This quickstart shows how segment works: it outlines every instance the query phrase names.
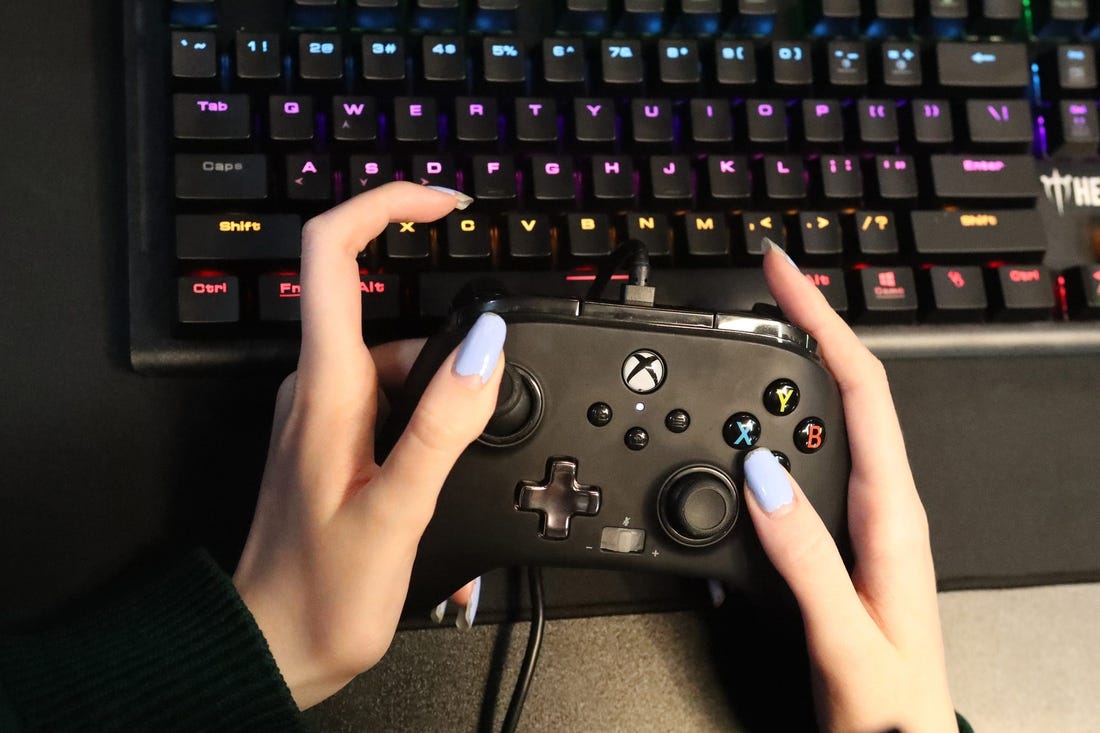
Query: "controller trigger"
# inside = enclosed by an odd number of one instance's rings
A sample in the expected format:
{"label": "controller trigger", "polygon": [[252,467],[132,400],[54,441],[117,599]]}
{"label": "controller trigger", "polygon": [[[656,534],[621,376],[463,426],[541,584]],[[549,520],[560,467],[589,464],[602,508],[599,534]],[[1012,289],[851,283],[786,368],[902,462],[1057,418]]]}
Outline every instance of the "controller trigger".
{"label": "controller trigger", "polygon": [[770,303],[765,303],[757,302],[752,306],[751,311],[755,315],[774,320],[790,323],[790,321],[778,306]]}

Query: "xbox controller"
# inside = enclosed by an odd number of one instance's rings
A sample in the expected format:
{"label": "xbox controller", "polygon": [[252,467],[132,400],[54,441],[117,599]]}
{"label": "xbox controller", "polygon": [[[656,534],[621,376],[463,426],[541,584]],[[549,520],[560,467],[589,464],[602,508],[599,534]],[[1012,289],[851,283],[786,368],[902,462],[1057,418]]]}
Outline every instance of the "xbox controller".
{"label": "xbox controller", "polygon": [[429,381],[481,312],[495,312],[507,322],[506,365],[495,411],[481,437],[462,454],[445,483],[417,553],[406,608],[411,611],[429,609],[472,578],[498,567],[532,565],[601,568],[719,579],[752,595],[781,593],[784,586],[760,548],[744,505],[743,457],[753,448],[766,446],[794,476],[842,549],[847,548],[846,511],[849,454],[839,390],[817,355],[814,339],[793,325],[755,312],[720,314],[557,298],[503,296],[480,301],[453,312],[446,328],[426,343],[380,436],[379,451],[383,456],[403,430]]}

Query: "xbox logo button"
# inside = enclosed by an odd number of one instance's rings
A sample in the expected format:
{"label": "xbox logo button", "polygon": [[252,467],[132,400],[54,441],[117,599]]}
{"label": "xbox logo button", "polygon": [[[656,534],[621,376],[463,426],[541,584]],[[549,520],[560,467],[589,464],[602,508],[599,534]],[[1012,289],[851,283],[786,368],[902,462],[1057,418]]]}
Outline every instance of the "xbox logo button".
{"label": "xbox logo button", "polygon": [[649,350],[637,350],[629,355],[622,365],[622,378],[626,386],[635,393],[644,394],[652,393],[662,385],[666,375],[666,366],[659,354]]}

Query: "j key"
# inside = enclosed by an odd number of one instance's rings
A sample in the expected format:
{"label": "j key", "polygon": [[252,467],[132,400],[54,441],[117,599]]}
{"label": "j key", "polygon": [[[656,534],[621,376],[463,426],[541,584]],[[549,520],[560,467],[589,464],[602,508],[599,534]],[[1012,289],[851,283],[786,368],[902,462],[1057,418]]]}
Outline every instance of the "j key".
{"label": "j key", "polygon": [[490,224],[486,215],[464,212],[460,213],[456,212],[446,217],[446,240],[448,257],[464,265],[479,267],[488,267],[492,256]]}
{"label": "j key", "polygon": [[868,85],[868,73],[865,43],[856,41],[833,41],[828,44],[826,60],[830,85],[847,89],[858,88]]}
{"label": "j key", "polygon": [[756,84],[757,78],[757,72],[754,48],[751,42],[727,40],[721,40],[716,43],[715,49],[716,57],[715,65],[717,82],[721,85],[748,87]]}
{"label": "j key", "polygon": [[859,159],[855,156],[839,155],[823,155],[819,160],[823,198],[833,201],[855,200],[861,198],[863,194],[863,182]]}
{"label": "j key", "polygon": [[282,64],[279,35],[272,33],[254,33],[243,31],[236,31],[236,71],[238,78],[250,80],[267,79],[276,79],[281,76]]}
{"label": "j key", "polygon": [[674,85],[690,85],[699,83],[701,79],[700,63],[697,42],[693,39],[661,39],[658,43],[658,70],[660,81],[665,84]]}
{"label": "j key", "polygon": [[549,217],[544,214],[520,213],[509,213],[507,219],[508,244],[510,256],[520,261],[537,264],[549,261],[552,253],[551,227]]}
{"label": "j key", "polygon": [[415,222],[392,222],[387,226],[384,235],[387,257],[396,264],[404,264],[427,263],[431,256],[431,250],[432,228],[430,224]]}
{"label": "j key", "polygon": [[857,292],[861,297],[862,308],[857,317],[858,322],[870,324],[879,323],[902,323],[911,322],[916,319],[918,306],[917,291],[913,273],[910,268],[894,268],[868,267],[858,271],[858,287]]}
{"label": "j key", "polygon": [[775,84],[786,87],[797,86],[807,86],[813,83],[813,68],[810,43],[804,42],[773,41],[771,45],[771,56],[773,71],[773,79]]}
{"label": "j key", "polygon": [[269,100],[269,135],[272,140],[281,141],[301,141],[314,139],[314,126],[313,103],[312,98],[308,96],[299,96],[273,95]]}
{"label": "j key", "polygon": [[404,38],[400,36],[364,35],[361,42],[362,54],[362,77],[369,82],[400,82],[406,79],[406,51]]}
{"label": "j key", "polygon": [[912,156],[898,156],[878,155],[874,160],[879,198],[894,204],[914,203],[919,193],[916,172]]}
{"label": "j key", "polygon": [[1052,128],[1051,153],[1056,156],[1077,157],[1088,157],[1094,155],[1100,142],[1100,124],[1097,117],[1097,110],[1095,102],[1084,100],[1065,100],[1060,102],[1058,107],[1057,122]]}
{"label": "j key", "polygon": [[1094,319],[1100,317],[1100,265],[1092,264],[1074,267],[1065,273],[1065,279],[1069,314],[1074,318],[1090,318]]}
{"label": "j key", "polygon": [[171,33],[172,53],[172,75],[177,78],[196,79],[213,79],[217,74],[217,56],[215,34],[208,32],[184,31],[175,31]]}
{"label": "j key", "polygon": [[600,47],[600,56],[602,72],[602,80],[605,84],[613,86],[640,85],[644,79],[644,63],[641,42],[636,39],[616,39],[602,39]]}
{"label": "j key", "polygon": [[690,104],[691,135],[693,141],[699,143],[720,143],[732,141],[731,115],[728,101],[720,99],[691,99]]}
{"label": "j key", "polygon": [[464,81],[467,77],[467,59],[465,49],[465,38],[461,36],[424,36],[422,44],[423,79],[433,83],[448,83]]}
{"label": "j key", "polygon": [[1001,200],[1009,198],[1033,201],[1038,196],[1037,175],[1034,158],[1029,155],[969,156],[968,155],[931,155],[931,166],[935,195],[944,200],[973,199]]}
{"label": "j key", "polygon": [[937,99],[914,99],[911,105],[915,140],[920,144],[940,146],[950,144],[954,138],[951,108],[947,100]]}
{"label": "j key", "polygon": [[842,315],[846,315],[848,311],[848,296],[843,271],[838,268],[823,268],[801,267],[803,274],[810,283],[815,285],[824,296],[832,309]]}
{"label": "j key", "polygon": [[713,259],[728,257],[730,250],[730,235],[725,215],[719,212],[690,212],[684,215],[682,224],[686,249],[689,256],[693,257]]}
{"label": "j key", "polygon": [[805,99],[802,103],[802,134],[806,142],[817,145],[834,145],[843,142],[844,132],[841,105],[835,100]]}
{"label": "j key", "polygon": [[893,211],[876,211],[860,210],[855,212],[854,217],[857,235],[857,244],[861,254],[873,256],[878,255],[890,255],[897,254],[899,247],[898,233]]}
{"label": "j key", "polygon": [[736,205],[749,199],[752,195],[748,161],[745,156],[715,155],[707,155],[707,183],[710,202],[718,206]]}
{"label": "j key", "polygon": [[517,198],[515,167],[511,156],[477,155],[472,158],[471,164],[474,186],[473,194],[476,199],[483,201],[499,201],[504,202],[513,201]]}
{"label": "j key", "polygon": [[640,143],[671,143],[673,139],[673,115],[671,99],[636,99],[631,102],[633,139]]}
{"label": "j key", "polygon": [[788,136],[785,108],[782,100],[776,99],[761,100],[757,99],[748,99],[745,104],[745,108],[749,141],[757,144],[777,144],[786,143]]}
{"label": "j key", "polygon": [[178,321],[184,324],[208,324],[237,322],[240,318],[240,295],[238,279],[234,276],[186,276],[178,278],[177,284],[178,302]]}
{"label": "j key", "polygon": [[337,80],[343,77],[344,61],[341,36],[334,34],[320,34],[304,33],[299,36],[299,76],[306,80]]}
{"label": "j key", "polygon": [[175,195],[181,199],[208,199],[251,200],[267,198],[267,171],[266,156],[257,154],[225,155],[177,154],[175,158]]}
{"label": "j key", "polygon": [[654,156],[650,158],[650,193],[653,200],[658,203],[679,204],[688,204],[692,197],[692,189],[690,161],[689,156],[675,155],[673,156]]}
{"label": "j key", "polygon": [[515,38],[499,37],[485,37],[483,41],[483,77],[485,81],[494,84],[522,84],[526,79],[526,61],[524,48]]}
{"label": "j key", "polygon": [[574,121],[575,137],[579,142],[590,143],[603,143],[615,141],[617,133],[615,109],[613,100],[608,98],[579,98],[574,100]]}
{"label": "j key", "polygon": [[862,99],[858,101],[857,114],[860,139],[865,143],[873,145],[895,145],[899,140],[896,107],[893,101],[878,99]]}
{"label": "j key", "polygon": [[921,51],[919,44],[906,42],[883,42],[881,50],[881,55],[883,74],[883,83],[885,87],[904,88],[920,86],[922,82]]}
{"label": "j key", "polygon": [[274,214],[236,213],[232,214],[180,215],[176,217],[176,258],[183,260],[235,260],[292,259],[301,256],[301,219],[298,215]]}
{"label": "j key", "polygon": [[369,190],[390,181],[394,180],[394,171],[392,157],[388,155],[354,155],[349,157],[349,178],[350,190],[353,195]]}
{"label": "j key", "polygon": [[1051,318],[1055,307],[1055,300],[1053,284],[1048,269],[1042,266],[1004,265],[995,269],[994,288],[993,316],[996,320],[1009,321],[1038,320]]}
{"label": "j key", "polygon": [[782,155],[764,155],[762,161],[766,190],[766,194],[769,198],[785,200],[795,200],[805,198],[806,190],[802,158],[798,156]]}
{"label": "j key", "polygon": [[439,138],[438,125],[438,113],[435,99],[426,97],[395,97],[394,102],[395,139],[400,142],[426,142],[435,141]]}
{"label": "j key", "polygon": [[249,138],[251,133],[251,119],[248,95],[238,94],[174,94],[173,99],[174,135],[178,139],[217,140],[244,140]]}
{"label": "j key", "polygon": [[515,121],[516,139],[521,142],[528,143],[552,142],[558,140],[558,123],[556,101],[552,98],[535,98],[521,97],[515,99]]}
{"label": "j key", "polygon": [[574,257],[586,258],[607,256],[613,246],[610,223],[607,215],[603,214],[581,213],[583,214],[568,214],[565,218],[565,233],[567,237],[569,253]]}
{"label": "j key", "polygon": [[971,142],[1022,151],[1026,151],[1031,145],[1033,132],[1030,104],[1025,100],[968,100],[966,104],[968,126]]}
{"label": "j key", "polygon": [[840,255],[843,251],[843,243],[838,214],[832,212],[804,211],[799,213],[799,225],[802,238],[803,250],[807,255]]}
{"label": "j key", "polygon": [[530,164],[532,173],[532,189],[535,200],[542,202],[562,202],[575,200],[575,192],[572,157],[566,156],[557,156],[537,155],[532,157]]}
{"label": "j key", "polygon": [[286,156],[286,185],[287,197],[294,200],[315,200],[320,201],[332,199],[332,178],[328,154],[291,154]]}
{"label": "j key", "polygon": [[1041,257],[1047,248],[1046,230],[1037,211],[1033,209],[1016,209],[1006,210],[989,209],[980,211],[915,211],[910,213],[915,247],[919,255],[1010,255],[1014,257]]}
{"label": "j key", "polygon": [[630,212],[626,216],[626,231],[627,239],[640,241],[645,245],[648,253],[652,257],[660,257],[670,255],[672,243],[672,233],[667,216],[663,214]]}
{"label": "j key", "polygon": [[546,38],[542,45],[543,75],[546,82],[553,85],[567,85],[578,86],[583,84],[585,80],[585,65],[583,41],[577,38]]}
{"label": "j key", "polygon": [[1031,80],[1026,47],[1023,43],[941,42],[936,47],[939,82],[944,86],[964,89],[1001,88],[1024,89]]}
{"label": "j key", "polygon": [[1094,89],[1097,85],[1097,76],[1094,47],[1088,45],[1063,45],[1057,47],[1056,53],[1057,73],[1056,83],[1063,89]]}
{"label": "j key", "polygon": [[458,97],[455,102],[456,138],[459,142],[490,142],[498,140],[499,135],[497,98],[493,97]]}
{"label": "j key", "polygon": [[458,186],[453,159],[450,154],[441,153],[439,154],[420,154],[412,156],[409,180],[424,185],[434,185],[454,189]]}
{"label": "j key", "polygon": [[372,141],[378,138],[378,123],[376,101],[373,97],[345,96],[333,96],[332,105],[333,136],[336,140],[345,141]]}
{"label": "j key", "polygon": [[927,285],[923,319],[932,322],[960,322],[981,320],[988,309],[988,304],[981,267],[976,266],[934,266],[921,273]]}
{"label": "j key", "polygon": [[591,174],[590,178],[593,197],[597,203],[623,203],[632,201],[635,195],[634,172],[633,160],[628,156],[594,156],[591,162]]}
{"label": "j key", "polygon": [[763,255],[765,250],[764,237],[781,242],[786,241],[786,228],[781,214],[776,212],[757,212],[745,211],[741,222],[747,252],[751,255]]}

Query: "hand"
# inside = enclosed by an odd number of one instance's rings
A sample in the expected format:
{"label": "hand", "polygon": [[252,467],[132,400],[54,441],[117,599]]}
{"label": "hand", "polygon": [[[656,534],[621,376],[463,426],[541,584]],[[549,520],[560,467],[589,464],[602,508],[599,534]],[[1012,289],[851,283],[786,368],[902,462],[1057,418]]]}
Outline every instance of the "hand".
{"label": "hand", "polygon": [[392,221],[431,221],[469,203],[469,198],[407,183],[391,183],[358,196],[305,223],[302,235],[302,343],[297,372],[286,379],[278,391],[272,436],[254,520],[233,581],[262,631],[299,708],[305,709],[326,698],[379,660],[390,645],[403,605],[419,540],[433,513],[439,490],[461,452],[482,432],[494,408],[502,370],[503,321],[495,315],[482,316],[456,351],[447,358],[426,390],[406,430],[382,466],[374,461],[379,375],[404,374],[415,355],[406,343],[368,351],[362,338],[358,253]]}
{"label": "hand", "polygon": [[855,561],[851,578],[823,522],[796,483],[766,448],[751,452],[745,462],[746,483],[750,487],[748,508],[764,550],[792,590],[801,610],[814,678],[815,707],[821,728],[828,731],[955,731],[957,726],[948,687],[927,520],[912,477],[884,368],[777,246],[766,252],[764,267],[769,288],[787,317],[818,340],[821,357],[836,379],[841,392],[852,461],[848,499],[849,530]]}

